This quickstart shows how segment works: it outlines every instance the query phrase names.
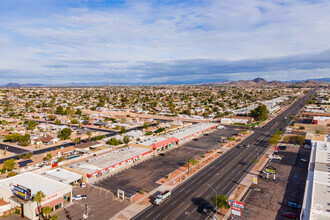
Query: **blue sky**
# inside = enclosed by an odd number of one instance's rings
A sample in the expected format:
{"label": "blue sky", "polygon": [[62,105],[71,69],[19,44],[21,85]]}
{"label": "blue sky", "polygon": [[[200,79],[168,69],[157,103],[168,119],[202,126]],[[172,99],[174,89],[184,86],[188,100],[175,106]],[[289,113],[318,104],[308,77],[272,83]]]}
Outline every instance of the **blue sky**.
{"label": "blue sky", "polygon": [[330,77],[330,0],[213,0],[160,0],[156,1],[148,0],[115,0],[111,1],[99,0],[90,1],[86,0],[0,0],[0,85],[10,82],[27,83],[42,83],[53,84],[74,82],[157,83],[176,81],[186,82],[249,79],[260,77],[270,80],[289,80]]}

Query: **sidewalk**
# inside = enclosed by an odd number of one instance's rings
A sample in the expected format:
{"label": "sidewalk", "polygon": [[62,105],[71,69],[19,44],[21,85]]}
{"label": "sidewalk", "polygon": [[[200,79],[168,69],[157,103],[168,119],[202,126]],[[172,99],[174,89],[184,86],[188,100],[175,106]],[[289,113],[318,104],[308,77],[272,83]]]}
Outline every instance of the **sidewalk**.
{"label": "sidewalk", "polygon": [[[269,159],[269,156],[267,159],[266,155],[272,155],[274,151],[274,149],[273,148],[269,148],[263,155],[259,160],[259,161],[249,172],[241,181],[229,196],[228,195],[229,200],[234,200],[239,201],[243,198],[250,188],[252,184],[254,176],[255,177],[257,177],[261,169],[268,163]],[[230,209],[226,209],[228,210],[223,210],[222,213],[218,214],[218,219],[227,219],[230,217],[231,213]],[[243,190],[239,190],[239,188],[243,188]]]}

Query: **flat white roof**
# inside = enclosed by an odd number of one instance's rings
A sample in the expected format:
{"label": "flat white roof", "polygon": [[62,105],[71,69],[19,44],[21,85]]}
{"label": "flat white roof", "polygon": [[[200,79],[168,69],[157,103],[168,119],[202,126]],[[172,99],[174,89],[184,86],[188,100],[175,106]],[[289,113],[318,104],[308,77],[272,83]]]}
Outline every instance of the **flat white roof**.
{"label": "flat white roof", "polygon": [[307,184],[308,183],[310,184],[306,185],[303,208],[303,220],[307,219],[316,220],[330,219],[330,193],[329,189],[330,185],[330,169],[329,171],[330,163],[330,147],[329,136],[325,135],[324,141],[316,141],[312,140],[311,158],[309,167],[310,167]]}
{"label": "flat white roof", "polygon": [[174,137],[180,140],[181,139],[191,135],[197,134],[195,133],[202,131],[206,129],[208,129],[214,126],[216,126],[219,124],[211,123],[197,123],[199,124],[194,124],[188,127],[182,128],[172,132],[168,134],[167,133],[167,137]]}
{"label": "flat white roof", "polygon": [[41,175],[30,172],[25,172],[27,173],[19,174],[17,175],[6,179],[0,180],[0,186],[10,191],[12,189],[11,185],[15,185],[18,184],[27,188],[31,189],[31,194],[33,195],[37,193],[39,191],[41,191],[47,196],[51,195],[61,190],[66,188],[71,187],[70,185],[63,183],[57,181],[46,177]]}
{"label": "flat white roof", "polygon": [[149,137],[144,139],[136,142],[136,144],[146,145],[147,146],[151,146],[152,144],[160,142],[168,139],[168,138],[160,136],[151,136]]}
{"label": "flat white roof", "polygon": [[83,172],[88,174],[92,174],[99,171],[115,165],[119,163],[123,162],[132,158],[148,152],[150,149],[139,147],[133,147],[130,146],[104,154],[88,159],[82,162],[77,163],[70,166],[70,168],[72,168]]}
{"label": "flat white roof", "polygon": [[46,172],[43,174],[42,175],[46,177],[50,178],[54,180],[68,184],[72,182],[76,181],[82,178],[82,175],[78,174],[74,172],[69,171],[61,168],[57,168],[57,169],[50,170]]}

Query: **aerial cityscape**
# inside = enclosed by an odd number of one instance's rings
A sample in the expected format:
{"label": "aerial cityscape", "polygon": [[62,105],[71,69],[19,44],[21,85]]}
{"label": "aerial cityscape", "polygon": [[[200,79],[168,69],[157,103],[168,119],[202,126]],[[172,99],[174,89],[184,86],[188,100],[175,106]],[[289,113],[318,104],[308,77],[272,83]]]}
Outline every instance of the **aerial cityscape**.
{"label": "aerial cityscape", "polygon": [[330,2],[325,0],[204,0],[135,0],[9,0],[0,3],[0,219],[11,220],[19,219],[74,220],[92,219],[99,220],[215,220],[219,219],[244,220],[298,219],[307,220],[330,220],[330,47]]}

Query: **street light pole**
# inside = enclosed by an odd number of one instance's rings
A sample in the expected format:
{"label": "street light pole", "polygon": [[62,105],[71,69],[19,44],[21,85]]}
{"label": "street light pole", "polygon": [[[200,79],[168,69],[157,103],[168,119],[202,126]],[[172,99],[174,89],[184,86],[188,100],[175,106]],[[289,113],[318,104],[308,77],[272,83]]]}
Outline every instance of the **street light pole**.
{"label": "street light pole", "polygon": [[[215,190],[214,189],[210,184],[206,184],[216,193],[216,206],[217,208],[218,207],[217,200],[217,191]],[[217,210],[219,209],[216,208],[216,212],[217,214]]]}

